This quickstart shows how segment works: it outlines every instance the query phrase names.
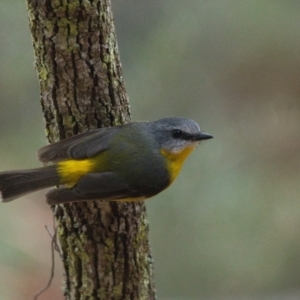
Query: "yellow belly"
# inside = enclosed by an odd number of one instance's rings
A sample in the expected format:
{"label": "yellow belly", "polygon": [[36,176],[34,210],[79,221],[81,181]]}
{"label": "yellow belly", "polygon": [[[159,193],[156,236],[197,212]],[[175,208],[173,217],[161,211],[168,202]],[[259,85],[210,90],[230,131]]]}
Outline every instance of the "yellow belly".
{"label": "yellow belly", "polygon": [[195,145],[188,147],[178,152],[171,152],[163,149],[160,151],[162,155],[166,158],[167,162],[167,168],[170,175],[170,184],[175,180],[178,175],[185,160],[191,152],[195,149],[196,145]]}

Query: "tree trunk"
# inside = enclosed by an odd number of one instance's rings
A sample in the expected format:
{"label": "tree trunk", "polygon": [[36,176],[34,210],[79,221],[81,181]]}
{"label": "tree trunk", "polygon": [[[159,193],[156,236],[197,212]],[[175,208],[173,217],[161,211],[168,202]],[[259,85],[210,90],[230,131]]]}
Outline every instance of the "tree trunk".
{"label": "tree trunk", "polygon": [[[40,86],[42,107],[46,123],[46,134],[50,143],[93,128],[109,126],[126,123],[130,120],[128,98],[125,91],[113,20],[110,0],[27,0],[30,27],[32,35]],[[80,203],[60,205],[53,208],[58,227],[58,235],[62,250],[65,273],[65,299],[140,299],[155,299],[152,262],[148,237],[148,225],[144,203],[119,203],[100,201],[89,201]]]}

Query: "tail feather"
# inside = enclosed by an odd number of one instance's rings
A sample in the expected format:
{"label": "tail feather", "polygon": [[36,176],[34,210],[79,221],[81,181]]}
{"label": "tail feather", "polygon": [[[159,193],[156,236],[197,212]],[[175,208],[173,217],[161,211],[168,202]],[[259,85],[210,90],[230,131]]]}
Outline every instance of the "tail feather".
{"label": "tail feather", "polygon": [[59,184],[59,178],[55,166],[48,166],[50,167],[45,167],[34,169],[25,170],[11,171],[0,173],[0,199],[4,202],[8,202],[29,193],[45,188],[57,185]]}

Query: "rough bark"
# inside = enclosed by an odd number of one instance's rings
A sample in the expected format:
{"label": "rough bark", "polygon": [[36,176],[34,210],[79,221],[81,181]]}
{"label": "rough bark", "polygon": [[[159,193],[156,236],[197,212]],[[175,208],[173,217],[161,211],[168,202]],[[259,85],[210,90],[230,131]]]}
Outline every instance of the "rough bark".
{"label": "rough bark", "polygon": [[[128,99],[125,90],[117,45],[110,0],[27,0],[30,27],[32,35],[41,94],[41,103],[46,123],[46,134],[49,141],[53,142],[92,128],[123,124],[130,120]],[[152,262],[148,238],[148,227],[144,203],[110,203],[98,201],[86,202],[56,206],[53,210],[57,221],[59,239],[62,249],[65,274],[65,284],[64,293],[66,299],[155,299]]]}

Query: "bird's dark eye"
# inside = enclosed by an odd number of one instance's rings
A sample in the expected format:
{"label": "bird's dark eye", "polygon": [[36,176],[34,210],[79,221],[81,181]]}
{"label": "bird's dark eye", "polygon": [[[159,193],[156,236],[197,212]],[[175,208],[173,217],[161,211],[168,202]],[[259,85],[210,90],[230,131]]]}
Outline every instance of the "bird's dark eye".
{"label": "bird's dark eye", "polygon": [[173,130],[173,136],[176,140],[177,139],[182,137],[182,131],[178,129],[174,129],[176,130]]}

